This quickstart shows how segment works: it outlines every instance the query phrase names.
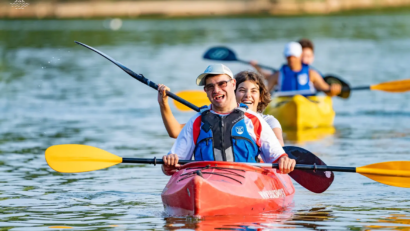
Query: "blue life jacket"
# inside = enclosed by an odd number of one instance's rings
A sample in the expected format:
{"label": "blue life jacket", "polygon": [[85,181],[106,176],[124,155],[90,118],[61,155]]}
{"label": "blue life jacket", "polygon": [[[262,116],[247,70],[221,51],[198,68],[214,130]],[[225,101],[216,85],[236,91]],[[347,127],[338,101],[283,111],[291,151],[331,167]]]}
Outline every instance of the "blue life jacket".
{"label": "blue life jacket", "polygon": [[248,107],[244,104],[240,104],[239,108],[234,109],[234,111],[228,115],[224,116],[212,113],[207,106],[201,107],[201,126],[199,135],[197,139],[194,154],[195,160],[210,161],[220,161],[243,162],[256,162],[259,148],[248,132],[245,122],[244,117],[245,112]]}
{"label": "blue life jacket", "polygon": [[[310,81],[309,72],[310,68],[309,65],[303,64],[302,63],[302,68],[300,71],[296,72],[290,69],[291,68],[287,65],[283,65],[280,70],[280,73],[278,82],[278,86],[277,90],[281,92],[290,91],[305,91],[303,92],[310,91],[314,92],[316,91],[313,85]],[[310,95],[314,95],[314,93],[310,94],[302,94],[306,96]]]}

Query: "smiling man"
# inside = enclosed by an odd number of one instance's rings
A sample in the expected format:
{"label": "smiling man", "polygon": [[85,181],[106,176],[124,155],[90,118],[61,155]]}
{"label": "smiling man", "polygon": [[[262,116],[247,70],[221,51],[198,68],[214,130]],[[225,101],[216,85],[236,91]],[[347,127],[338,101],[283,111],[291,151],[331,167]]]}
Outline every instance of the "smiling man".
{"label": "smiling man", "polygon": [[209,65],[203,73],[198,76],[196,82],[198,86],[204,86],[204,89],[212,105],[201,107],[200,113],[198,113],[189,120],[180,133],[169,154],[163,157],[164,162],[163,169],[164,173],[168,175],[172,175],[178,167],[178,159],[189,160],[194,156],[195,160],[214,161],[256,162],[259,153],[265,163],[278,163],[281,173],[288,173],[293,171],[296,162],[288,157],[269,125],[256,113],[248,109],[246,105],[242,104],[238,105],[236,101],[235,92],[236,82],[230,69],[222,64]]}

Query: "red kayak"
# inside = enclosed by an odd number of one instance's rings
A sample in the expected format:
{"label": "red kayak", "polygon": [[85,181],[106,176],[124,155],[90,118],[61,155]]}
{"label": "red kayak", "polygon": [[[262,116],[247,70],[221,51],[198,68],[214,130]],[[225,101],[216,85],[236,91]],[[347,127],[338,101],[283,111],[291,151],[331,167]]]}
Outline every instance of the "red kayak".
{"label": "red kayak", "polygon": [[226,215],[250,215],[267,212],[282,210],[292,203],[293,197],[295,190],[290,177],[286,174],[277,174],[275,169],[268,169],[256,167],[242,163],[225,162],[215,161],[204,161],[202,162],[195,162],[183,165],[179,171],[173,175],[164,189],[161,195],[165,210],[165,212],[171,216],[203,216]]}

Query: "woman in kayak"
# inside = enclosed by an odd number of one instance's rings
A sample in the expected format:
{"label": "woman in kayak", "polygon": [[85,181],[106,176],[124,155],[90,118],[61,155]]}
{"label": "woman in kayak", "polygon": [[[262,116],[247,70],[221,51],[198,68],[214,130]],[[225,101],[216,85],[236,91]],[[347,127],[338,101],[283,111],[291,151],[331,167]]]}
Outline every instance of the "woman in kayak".
{"label": "woman in kayak", "polygon": [[303,38],[298,41],[298,42],[302,47],[302,52],[301,59],[302,63],[303,63],[310,66],[310,68],[316,71],[319,75],[323,77],[323,74],[317,70],[317,69],[312,66],[313,63],[315,58],[314,51],[314,45],[312,41],[308,39],[304,38]]}
{"label": "woman in kayak", "polygon": [[[262,113],[271,100],[270,99],[270,95],[262,79],[262,76],[258,73],[250,71],[242,71],[235,75],[236,82],[236,88],[235,92],[237,101],[246,104],[250,110],[260,113],[263,119],[269,124],[276,136],[282,146],[284,146],[281,125],[277,119],[270,115],[263,115]],[[170,89],[164,85],[160,84],[158,86],[158,100],[160,107],[162,118],[167,131],[170,137],[177,138],[185,124],[180,124],[175,118],[169,106],[167,97],[166,90],[170,91]]]}

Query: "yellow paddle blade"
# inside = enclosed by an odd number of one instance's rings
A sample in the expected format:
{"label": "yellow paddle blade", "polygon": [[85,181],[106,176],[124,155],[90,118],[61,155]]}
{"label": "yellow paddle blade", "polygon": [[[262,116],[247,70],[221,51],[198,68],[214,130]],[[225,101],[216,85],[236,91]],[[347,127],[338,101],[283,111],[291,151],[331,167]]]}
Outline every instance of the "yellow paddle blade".
{"label": "yellow paddle blade", "polygon": [[73,144],[63,144],[49,147],[45,152],[45,157],[48,164],[51,168],[58,172],[67,173],[74,173],[92,171],[106,168],[117,164],[122,162],[122,158],[106,151],[95,147],[85,145]]}
{"label": "yellow paddle blade", "polygon": [[[199,107],[210,104],[210,102],[205,92],[204,91],[194,90],[186,90],[188,91],[183,91],[176,93],[176,95],[186,100]],[[182,111],[191,111],[192,109],[174,100],[174,105],[175,103],[176,108]]]}
{"label": "yellow paddle blade", "polygon": [[356,172],[361,174],[373,180],[384,184],[393,186],[400,187],[410,188],[410,161],[393,161],[387,162],[378,163],[356,168]]}
{"label": "yellow paddle blade", "polygon": [[379,90],[389,92],[402,92],[409,91],[410,89],[410,79],[406,79],[404,80],[399,80],[387,82],[382,83],[370,86],[370,89],[373,90]]}

